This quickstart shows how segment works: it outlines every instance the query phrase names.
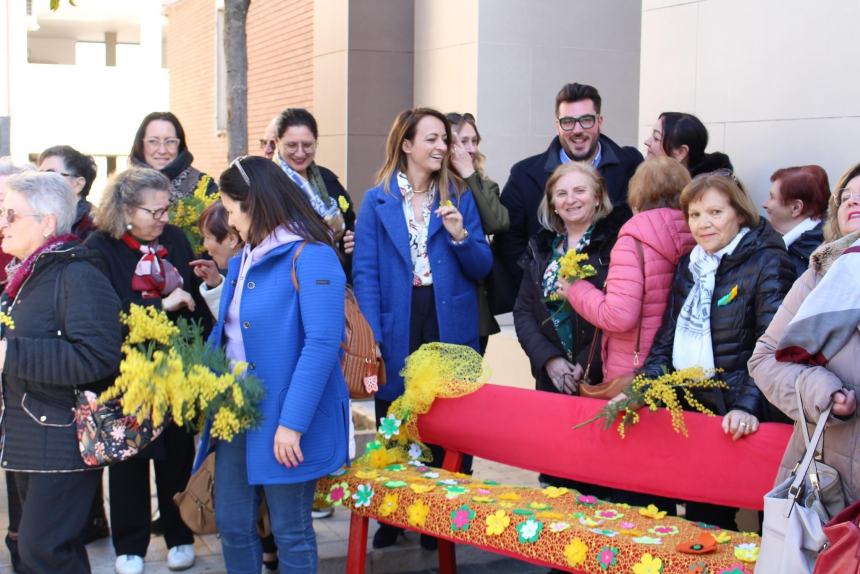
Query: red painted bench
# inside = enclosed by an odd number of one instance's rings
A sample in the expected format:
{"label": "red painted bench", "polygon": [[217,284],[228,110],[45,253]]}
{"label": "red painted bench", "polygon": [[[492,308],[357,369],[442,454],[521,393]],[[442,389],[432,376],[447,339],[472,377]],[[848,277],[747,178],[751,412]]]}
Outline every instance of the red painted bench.
{"label": "red painted bench", "polygon": [[[719,417],[709,417],[696,413],[685,413],[688,439],[673,431],[669,413],[641,411],[641,421],[627,432],[625,440],[614,430],[604,430],[602,420],[577,430],[571,427],[593,416],[606,403],[596,400],[487,384],[472,394],[455,399],[437,399],[429,413],[418,418],[421,440],[446,447],[443,469],[457,469],[464,451],[485,459],[554,476],[656,495],[761,510],[763,494],[771,487],[791,431],[789,424],[761,424],[758,432],[737,442],[722,433]],[[455,543],[469,543],[540,565],[559,567],[558,555],[550,559],[545,551],[552,539],[544,539],[543,555],[534,550],[540,545],[525,545],[517,552],[495,547],[495,537],[490,545],[454,535],[453,510],[451,531],[429,526],[421,529],[405,522],[404,514],[381,515],[377,502],[362,508],[352,506],[347,572],[354,574],[364,573],[369,517],[440,536],[439,553],[440,573],[456,573]],[[675,537],[660,540],[673,543],[654,547],[654,554],[662,556],[666,572],[694,571],[695,556],[674,552]],[[582,533],[590,537],[595,530],[615,528],[606,548],[619,550],[618,559],[631,559],[627,548],[643,553],[650,548],[631,544],[627,537],[618,536],[618,525],[631,524],[622,519]],[[571,501],[582,511],[567,515],[588,526],[598,517],[622,512],[642,522],[637,509],[614,505],[609,513],[594,514],[586,496]],[[706,531],[707,527],[668,517],[661,530],[681,530],[678,537]],[[555,502],[546,497],[547,504],[532,502],[536,517],[549,529],[559,529],[569,522],[551,522],[553,510],[539,511]],[[523,489],[501,494],[527,501],[541,495],[540,489]],[[320,490],[324,490],[343,477],[321,479]],[[529,509],[513,509],[511,519],[522,520]],[[469,510],[478,510],[477,519],[483,519],[486,511],[472,500]],[[478,476],[468,485],[473,494],[481,490]],[[605,571],[585,564],[574,572]],[[416,497],[403,488],[402,505]],[[734,541],[750,543],[756,539],[734,534]],[[485,528],[475,520],[470,538]],[[654,541],[650,528],[641,539]],[[487,486],[497,497],[500,486]],[[353,476],[350,483],[355,487],[362,481]],[[377,477],[376,481],[398,477],[392,472],[390,477]],[[384,489],[379,486],[377,494],[381,499]],[[438,494],[437,504],[447,501]],[[507,508],[517,504],[501,502]],[[586,539],[592,549],[595,541]],[[587,564],[596,564],[592,556]],[[366,473],[360,478],[374,478]]]}

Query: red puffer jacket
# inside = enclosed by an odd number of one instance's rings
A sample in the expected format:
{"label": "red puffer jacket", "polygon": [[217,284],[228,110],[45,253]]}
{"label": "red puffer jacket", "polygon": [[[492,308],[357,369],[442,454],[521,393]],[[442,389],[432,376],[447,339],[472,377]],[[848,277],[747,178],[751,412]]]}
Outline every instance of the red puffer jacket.
{"label": "red puffer jacket", "polygon": [[[645,362],[657,331],[661,325],[677,263],[682,256],[690,252],[695,244],[683,214],[679,209],[659,208],[638,213],[622,227],[611,254],[605,293],[587,281],[575,281],[568,291],[568,300],[577,313],[590,323],[603,330],[602,347],[603,381],[633,372]],[[634,366],[634,349],[642,309],[639,364]],[[643,277],[636,245],[637,240],[642,243],[645,273]]]}

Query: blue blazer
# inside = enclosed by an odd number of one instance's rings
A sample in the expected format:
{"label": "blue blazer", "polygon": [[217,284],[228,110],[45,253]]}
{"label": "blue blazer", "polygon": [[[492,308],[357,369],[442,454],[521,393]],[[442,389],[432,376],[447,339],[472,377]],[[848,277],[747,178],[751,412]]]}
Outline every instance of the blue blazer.
{"label": "blue blazer", "polygon": [[[403,380],[399,373],[409,352],[412,281],[413,277],[408,230],[403,211],[403,199],[394,175],[390,183],[390,193],[386,193],[381,184],[367,191],[364,196],[356,224],[353,269],[354,290],[362,312],[368,321],[380,346],[386,365],[387,384],[379,389],[377,397],[391,402],[403,393]],[[492,256],[483,231],[471,191],[466,190],[457,203],[469,235],[462,244],[455,244],[438,216],[432,215],[428,231],[428,251],[433,279],[434,295],[441,342],[463,344],[478,349],[478,317],[477,282],[485,278],[492,266]],[[438,195],[433,209],[439,206]]]}
{"label": "blue blazer", "polygon": [[[293,255],[300,242],[293,242],[275,248],[251,267],[242,286],[236,284],[242,256],[235,257],[229,261],[226,288],[220,302],[219,320],[209,339],[212,344],[222,344],[227,310],[236,288],[244,288],[239,312],[248,371],[263,382],[266,394],[260,405],[263,420],[260,427],[233,438],[247,441],[247,470],[249,484],[282,484],[303,482],[323,476],[341,467],[347,461],[349,398],[339,363],[340,347],[344,333],[344,308],[345,276],[334,249],[320,244],[308,243],[297,260],[296,267],[299,293],[294,289],[291,277]],[[297,467],[290,470],[276,461],[273,451],[274,435],[279,424],[302,433],[300,445],[305,461]]]}

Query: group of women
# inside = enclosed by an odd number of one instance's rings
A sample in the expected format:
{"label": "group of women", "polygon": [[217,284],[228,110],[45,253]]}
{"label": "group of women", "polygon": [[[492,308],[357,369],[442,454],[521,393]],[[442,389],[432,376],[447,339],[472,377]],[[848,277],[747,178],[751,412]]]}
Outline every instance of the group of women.
{"label": "group of women", "polygon": [[[497,185],[484,175],[478,128],[471,114],[444,114],[429,108],[407,109],[396,118],[386,141],[384,162],[356,217],[352,200],[334,174],[316,163],[317,123],[307,110],[289,108],[272,121],[265,157],[237,157],[216,182],[195,169],[180,122],[170,113],[149,114],[135,136],[128,169],[113,176],[92,219],[86,198],[95,168],[63,148],[50,148],[39,161],[42,172],[10,175],[2,186],[2,252],[10,261],[0,308],[15,324],[3,327],[0,349],[5,403],[1,460],[22,500],[16,533],[20,571],[89,572],[82,534],[100,490],[100,473],[85,466],[79,456],[73,416],[77,390],[104,390],[119,367],[122,330],[117,315],[136,303],[202,322],[232,361],[244,361],[266,387],[260,427],[201,448],[216,452],[216,518],[228,572],[315,572],[317,559],[311,515],[316,480],[348,460],[350,408],[338,355],[344,331],[344,289],[351,283],[386,365],[387,383],[374,398],[378,419],[404,390],[400,370],[406,357],[424,343],[442,341],[485,350],[487,337],[497,330],[484,280],[493,266],[489,237],[510,225]],[[588,164],[563,163],[547,182],[538,217],[545,229],[532,238],[522,262],[524,274],[514,312],[517,335],[529,358],[538,390],[570,394],[635,373],[654,375],[690,366],[715,368],[726,387],[696,397],[722,417],[722,430],[738,440],[756,431],[761,421],[801,416],[788,398],[798,380],[811,421],[833,400],[840,423],[825,448],[851,477],[856,378],[850,359],[860,340],[852,328],[830,363],[815,367],[775,359],[799,307],[814,304],[823,313],[832,297],[816,297],[828,274],[848,273],[832,262],[860,238],[860,166],[848,171],[831,197],[825,173],[815,165],[774,172],[766,209],[773,224],[760,217],[724,154],[706,154],[707,130],[690,114],[661,114],[646,144],[649,156],[629,183],[630,218],[613,208],[600,174]],[[149,473],[152,459],[169,568],[180,571],[194,564],[193,537],[171,501],[193,471],[194,436],[172,423],[141,455],[110,467],[111,527],[118,574],[142,573],[151,532]],[[199,219],[207,256],[196,255],[181,230],[168,223],[173,204],[201,187],[221,196]],[[585,254],[596,275],[572,282],[559,275],[560,260],[571,248]],[[688,503],[687,517],[732,527],[733,510]],[[260,496],[266,497],[273,536],[261,541],[256,529]],[[833,241],[791,288],[824,230]],[[382,525],[373,538],[375,548],[394,544],[401,532]],[[601,496],[627,500],[631,493],[600,491]],[[434,539],[422,536],[422,546],[434,548]],[[431,446],[437,465],[442,451]]]}

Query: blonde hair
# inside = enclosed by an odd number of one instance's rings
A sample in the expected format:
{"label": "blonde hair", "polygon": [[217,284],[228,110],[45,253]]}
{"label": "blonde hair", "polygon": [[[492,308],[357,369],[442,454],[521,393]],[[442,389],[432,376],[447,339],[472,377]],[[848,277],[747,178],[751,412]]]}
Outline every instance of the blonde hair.
{"label": "blonde hair", "polygon": [[553,188],[562,177],[572,173],[580,173],[586,175],[591,183],[591,188],[597,198],[597,206],[591,222],[593,224],[609,215],[613,208],[604,179],[596,169],[589,164],[578,162],[568,162],[558,166],[547,181],[543,197],[538,209],[538,222],[546,229],[563,235],[567,231],[564,222],[552,207]]}
{"label": "blonde hair", "polygon": [[451,153],[451,126],[444,114],[432,108],[419,107],[412,109],[405,110],[398,115],[389,132],[385,146],[386,154],[385,162],[377,174],[377,186],[381,183],[386,193],[391,193],[390,186],[391,179],[397,171],[406,173],[408,156],[402,150],[402,143],[407,140],[411,141],[415,139],[417,125],[422,118],[430,116],[439,119],[444,125],[448,148],[443,159],[441,169],[432,175],[432,181],[437,187],[441,204],[451,198],[452,192],[459,199],[466,184],[449,168]]}
{"label": "blonde hair", "polygon": [[679,209],[681,192],[689,184],[691,180],[688,170],[674,158],[667,156],[659,156],[647,160],[639,165],[629,183],[628,192],[628,204],[635,213],[658,208],[670,208]]}
{"label": "blonde hair", "polygon": [[713,189],[723,194],[728,200],[731,206],[737,213],[742,227],[756,227],[760,221],[760,217],[754,203],[740,183],[733,175],[723,175],[712,173],[706,173],[696,177],[681,191],[680,204],[685,216],[689,221],[689,205],[698,200],[709,190]]}
{"label": "blonde hair", "polygon": [[846,170],[840,177],[832,191],[828,203],[827,216],[824,228],[824,233],[825,241],[832,241],[841,237],[844,235],[839,228],[838,221],[838,209],[840,205],[840,196],[841,192],[848,184],[851,180],[860,175],[860,163],[855,163]]}
{"label": "blonde hair", "polygon": [[141,192],[145,189],[170,192],[170,181],[161,172],[148,168],[133,167],[121,172],[116,173],[109,181],[103,193],[99,207],[95,215],[94,220],[97,227],[106,232],[115,239],[120,239],[126,231],[127,218],[125,209],[142,205]]}

